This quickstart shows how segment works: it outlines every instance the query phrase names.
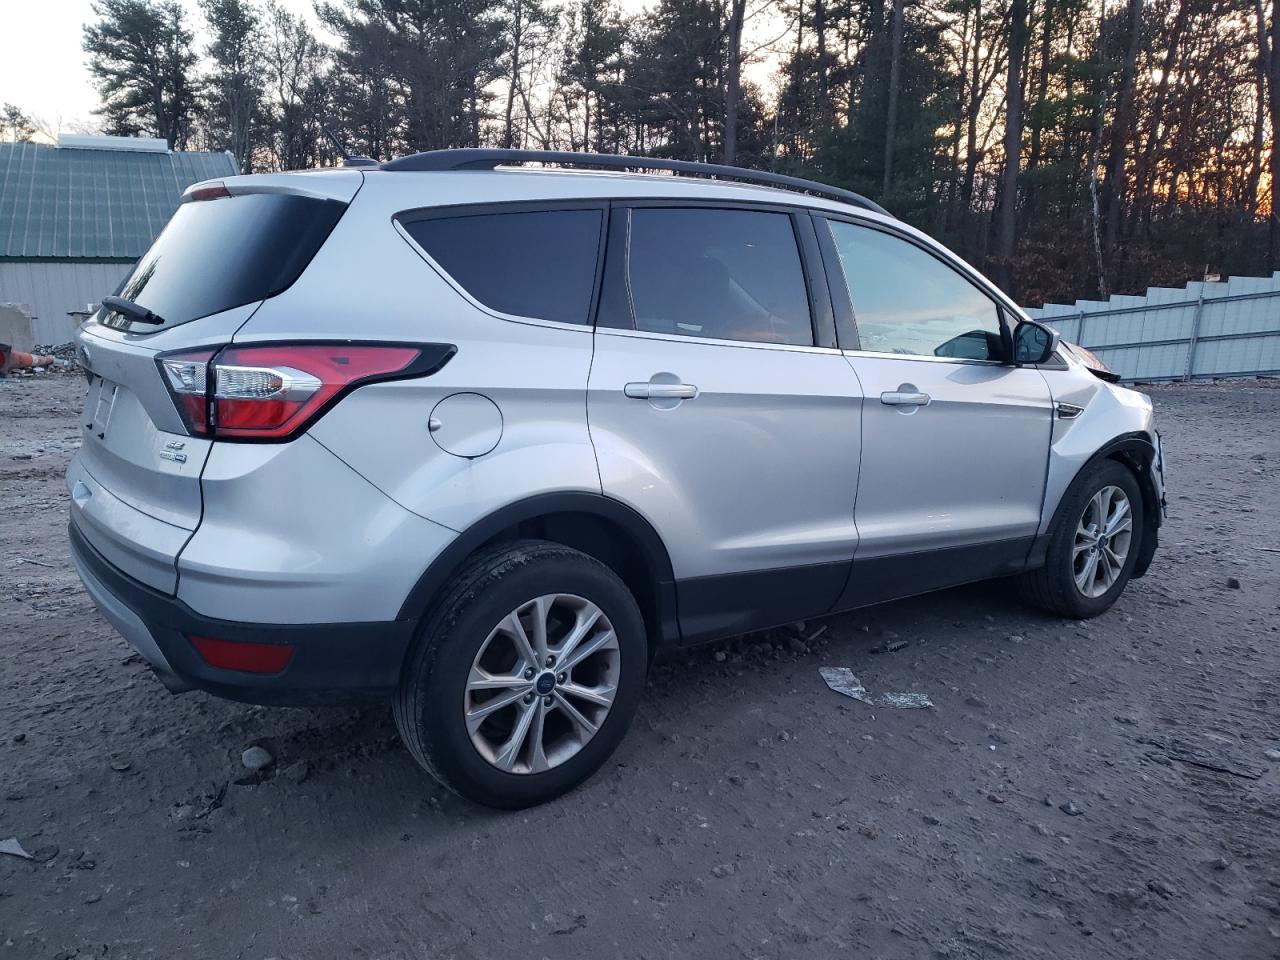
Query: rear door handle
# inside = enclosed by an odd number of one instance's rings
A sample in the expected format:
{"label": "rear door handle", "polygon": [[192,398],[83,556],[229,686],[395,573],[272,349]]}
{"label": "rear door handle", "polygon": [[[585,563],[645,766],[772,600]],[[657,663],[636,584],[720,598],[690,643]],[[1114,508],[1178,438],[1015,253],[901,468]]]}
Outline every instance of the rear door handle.
{"label": "rear door handle", "polygon": [[695,385],[679,383],[675,384],[644,382],[634,382],[625,384],[623,392],[626,397],[637,399],[675,399],[680,400],[696,398],[698,391]]}
{"label": "rear door handle", "polygon": [[900,406],[927,406],[932,398],[926,393],[914,392],[885,391],[879,396],[882,404]]}

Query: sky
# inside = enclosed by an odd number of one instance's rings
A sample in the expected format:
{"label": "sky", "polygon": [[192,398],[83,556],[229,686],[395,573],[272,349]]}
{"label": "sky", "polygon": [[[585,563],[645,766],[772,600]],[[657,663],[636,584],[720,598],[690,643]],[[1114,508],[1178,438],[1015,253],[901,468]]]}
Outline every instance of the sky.
{"label": "sky", "polygon": [[[0,103],[13,103],[37,120],[41,128],[74,132],[77,127],[94,122],[93,110],[98,103],[81,47],[83,24],[93,19],[92,0],[0,0]],[[312,0],[281,0],[282,5],[315,23]],[[621,7],[628,12],[638,12],[646,5],[645,0],[622,0]],[[193,24],[202,24],[196,0],[180,0],[191,11]],[[198,36],[197,47],[203,47],[203,39]]]}
{"label": "sky", "polygon": [[[52,129],[65,129],[93,121],[92,111],[98,103],[81,47],[83,24],[94,19],[91,0],[0,0],[0,102],[13,103]],[[311,0],[281,0],[283,6],[314,20]],[[196,0],[181,0],[193,15],[192,23],[202,23]]]}

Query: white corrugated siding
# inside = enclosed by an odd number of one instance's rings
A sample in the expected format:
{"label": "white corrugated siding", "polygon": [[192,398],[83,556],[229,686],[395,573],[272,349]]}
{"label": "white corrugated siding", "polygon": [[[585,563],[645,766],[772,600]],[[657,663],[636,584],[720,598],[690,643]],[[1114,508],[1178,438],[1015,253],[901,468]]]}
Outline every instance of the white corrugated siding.
{"label": "white corrugated siding", "polygon": [[1064,338],[1092,350],[1125,380],[1164,380],[1191,377],[1238,376],[1280,372],[1280,271],[1269,277],[1233,277],[1224,283],[1191,282],[1185,289],[1151,288],[1141,297],[1118,295],[1107,301],[1078,300],[1074,305],[1050,304],[1026,310],[1029,315],[1054,327]]}
{"label": "white corrugated siding", "polygon": [[59,344],[71,340],[75,330],[75,321],[67,315],[69,311],[82,310],[113,292],[132,268],[130,263],[83,263],[72,261],[38,262],[0,261],[0,302],[26,304],[32,308],[34,339],[39,344]]}

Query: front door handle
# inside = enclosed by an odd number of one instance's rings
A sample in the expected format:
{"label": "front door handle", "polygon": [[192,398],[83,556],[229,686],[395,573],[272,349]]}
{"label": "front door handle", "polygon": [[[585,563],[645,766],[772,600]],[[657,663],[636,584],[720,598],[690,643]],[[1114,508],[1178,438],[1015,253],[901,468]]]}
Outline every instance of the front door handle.
{"label": "front door handle", "polygon": [[929,394],[920,392],[885,391],[879,396],[882,404],[900,406],[925,406],[929,404],[931,399]]}
{"label": "front door handle", "polygon": [[624,386],[624,395],[629,398],[640,399],[669,399],[680,400],[696,398],[698,391],[695,385],[680,383],[675,384],[647,382],[631,382]]}

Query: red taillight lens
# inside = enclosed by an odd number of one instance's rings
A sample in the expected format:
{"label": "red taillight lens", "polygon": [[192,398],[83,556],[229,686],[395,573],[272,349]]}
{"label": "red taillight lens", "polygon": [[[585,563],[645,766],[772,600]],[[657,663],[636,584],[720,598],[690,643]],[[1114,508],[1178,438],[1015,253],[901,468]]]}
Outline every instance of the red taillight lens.
{"label": "red taillight lens", "polygon": [[205,435],[209,434],[208,413],[208,362],[215,354],[216,350],[208,349],[172,355],[162,358],[158,361],[166,382],[189,433],[196,435]]}
{"label": "red taillight lens", "polygon": [[427,348],[405,345],[356,345],[332,344],[230,346],[218,352],[205,350],[165,355],[158,362],[190,433],[222,439],[285,440],[297,434],[341,394],[362,384],[384,379],[428,374],[439,368],[455,351],[451,345],[431,345]]}
{"label": "red taillight lens", "polygon": [[250,673],[273,674],[282,672],[290,662],[295,648],[289,644],[268,644],[222,640],[203,636],[189,636],[190,641],[205,662],[214,667]]}
{"label": "red taillight lens", "polygon": [[377,377],[393,376],[407,369],[420,354],[417,348],[398,346],[305,345],[233,347],[222,351],[213,366],[214,375],[212,420],[217,437],[285,438],[346,387]]}

